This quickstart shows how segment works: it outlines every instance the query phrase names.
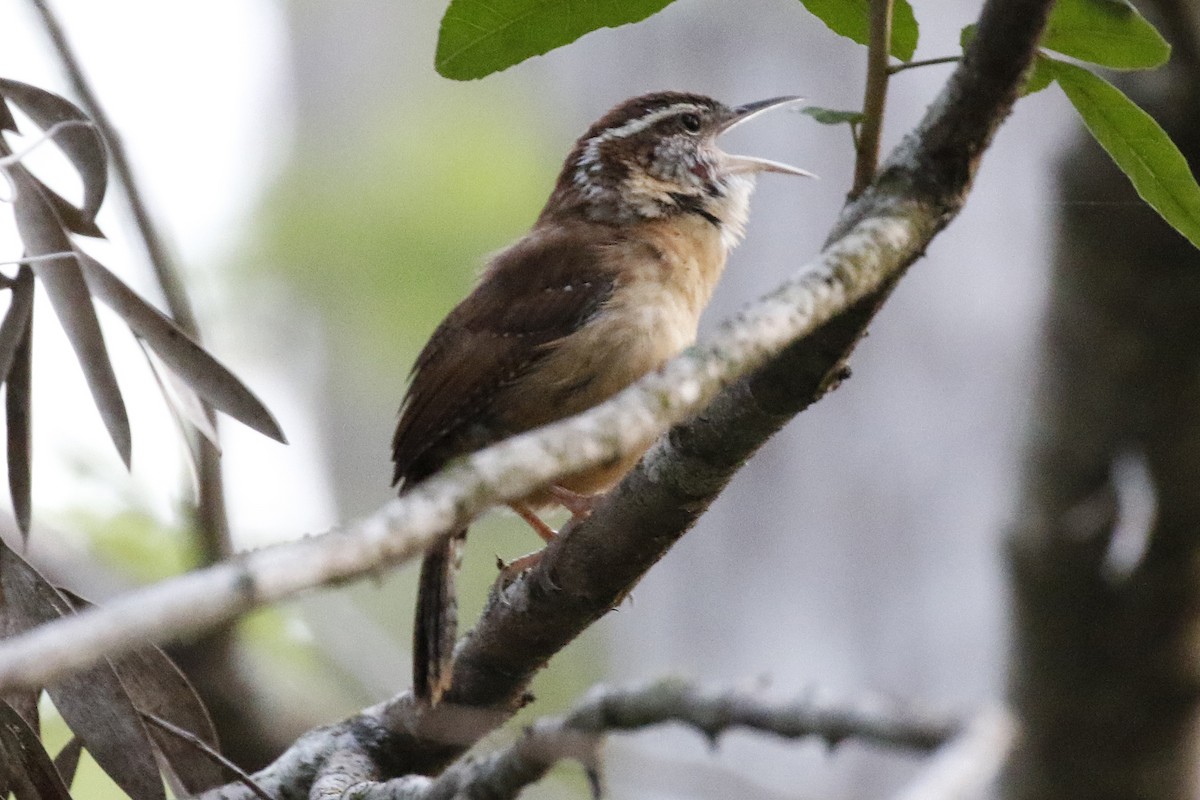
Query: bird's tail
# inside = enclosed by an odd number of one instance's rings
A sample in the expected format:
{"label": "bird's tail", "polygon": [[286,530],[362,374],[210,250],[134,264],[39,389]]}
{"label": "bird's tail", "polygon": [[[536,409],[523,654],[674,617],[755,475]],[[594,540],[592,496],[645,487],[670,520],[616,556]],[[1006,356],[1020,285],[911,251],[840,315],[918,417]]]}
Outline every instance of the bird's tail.
{"label": "bird's tail", "polygon": [[419,581],[413,637],[413,690],[416,697],[435,705],[449,687],[453,652],[457,634],[457,606],[456,575],[460,565],[462,550],[468,530],[464,528],[441,540],[427,551],[422,562]]}

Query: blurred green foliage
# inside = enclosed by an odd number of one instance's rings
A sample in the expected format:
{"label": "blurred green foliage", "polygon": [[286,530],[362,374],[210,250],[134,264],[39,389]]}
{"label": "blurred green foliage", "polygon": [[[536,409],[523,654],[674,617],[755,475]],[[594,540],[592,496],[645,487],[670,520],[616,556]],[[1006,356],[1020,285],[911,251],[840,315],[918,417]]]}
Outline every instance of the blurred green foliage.
{"label": "blurred green foliage", "polygon": [[420,345],[455,301],[466,293],[488,254],[520,236],[532,223],[552,185],[557,166],[527,121],[515,119],[512,111],[524,104],[506,102],[503,96],[477,96],[476,103],[452,111],[420,103],[379,113],[377,119],[318,153],[300,152],[266,196],[259,224],[260,240],[255,262],[272,270],[324,314],[336,345],[352,345],[355,356],[392,374],[408,366],[398,358],[412,346]]}

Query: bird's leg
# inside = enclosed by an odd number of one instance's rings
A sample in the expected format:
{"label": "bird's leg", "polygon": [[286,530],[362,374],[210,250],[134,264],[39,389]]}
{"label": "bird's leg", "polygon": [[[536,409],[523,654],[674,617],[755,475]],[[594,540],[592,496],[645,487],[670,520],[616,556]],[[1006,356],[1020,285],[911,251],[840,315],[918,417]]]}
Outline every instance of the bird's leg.
{"label": "bird's leg", "polygon": [[[548,490],[555,500],[567,509],[572,515],[572,521],[584,519],[589,516],[602,494],[581,494],[557,485],[552,485]],[[521,502],[513,502],[508,506],[520,517],[548,544],[556,538],[557,533],[527,505]],[[498,559],[501,574],[498,579],[505,584],[510,582],[523,571],[533,568],[540,560],[545,550],[538,550],[506,563]]]}
{"label": "bird's leg", "polygon": [[510,508],[516,513],[542,538],[544,542],[548,543],[554,540],[556,536],[556,532],[524,503],[520,502],[514,502],[509,504]]}
{"label": "bird's leg", "polygon": [[571,512],[573,519],[586,519],[592,512],[605,493],[585,494],[579,493],[558,485],[552,485],[547,491],[564,507]]}

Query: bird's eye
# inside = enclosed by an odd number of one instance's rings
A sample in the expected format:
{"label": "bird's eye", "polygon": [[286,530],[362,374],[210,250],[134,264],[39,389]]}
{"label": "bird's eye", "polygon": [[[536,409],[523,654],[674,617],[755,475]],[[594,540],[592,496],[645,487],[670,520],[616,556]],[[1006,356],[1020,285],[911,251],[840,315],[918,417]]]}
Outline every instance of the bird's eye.
{"label": "bird's eye", "polygon": [[688,113],[680,116],[680,123],[685,130],[692,133],[698,132],[701,127],[701,121],[698,115],[692,113]]}

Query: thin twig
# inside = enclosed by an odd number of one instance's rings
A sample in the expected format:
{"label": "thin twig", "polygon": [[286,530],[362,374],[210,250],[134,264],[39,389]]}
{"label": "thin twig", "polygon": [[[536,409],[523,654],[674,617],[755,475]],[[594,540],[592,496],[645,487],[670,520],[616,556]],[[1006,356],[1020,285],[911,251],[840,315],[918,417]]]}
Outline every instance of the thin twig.
{"label": "thin twig", "polygon": [[961,62],[962,56],[946,56],[915,61],[903,62],[888,67],[888,74],[893,75],[911,69],[929,66]]}
{"label": "thin twig", "polygon": [[212,761],[216,763],[237,777],[238,781],[262,800],[275,800],[253,780],[253,778],[236,764],[228,759],[193,733],[182,728],[154,714],[143,711],[138,711],[143,719],[169,734],[187,743]]}
{"label": "thin twig", "polygon": [[888,63],[890,51],[893,11],[893,0],[870,0],[870,24],[866,79],[864,93],[862,126],[858,141],[854,180],[849,196],[855,199],[874,179],[878,164],[889,73]]}
{"label": "thin twig", "polygon": [[0,168],[7,167],[20,162],[32,152],[45,143],[52,140],[63,130],[74,127],[85,127],[90,128],[95,127],[92,122],[85,120],[63,120],[52,125],[25,147],[21,150],[0,159]]}

